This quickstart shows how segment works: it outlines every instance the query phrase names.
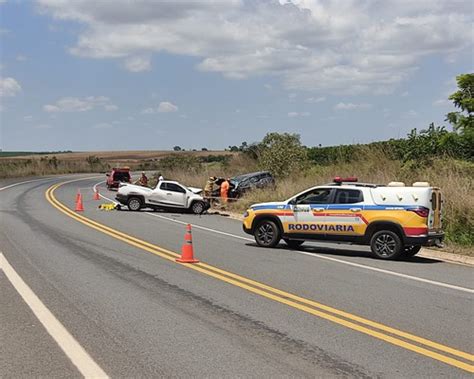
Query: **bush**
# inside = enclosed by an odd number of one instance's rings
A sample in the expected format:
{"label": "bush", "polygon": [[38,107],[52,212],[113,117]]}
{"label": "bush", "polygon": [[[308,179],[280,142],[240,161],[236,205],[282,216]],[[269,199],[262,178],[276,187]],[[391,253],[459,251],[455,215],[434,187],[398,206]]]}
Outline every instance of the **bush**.
{"label": "bush", "polygon": [[293,173],[298,173],[304,166],[307,162],[307,154],[306,149],[301,144],[299,135],[286,133],[281,134],[277,133],[268,133],[261,142],[259,150],[260,150],[260,155],[258,159],[258,163],[262,169],[270,171],[274,176],[279,177],[288,176]]}

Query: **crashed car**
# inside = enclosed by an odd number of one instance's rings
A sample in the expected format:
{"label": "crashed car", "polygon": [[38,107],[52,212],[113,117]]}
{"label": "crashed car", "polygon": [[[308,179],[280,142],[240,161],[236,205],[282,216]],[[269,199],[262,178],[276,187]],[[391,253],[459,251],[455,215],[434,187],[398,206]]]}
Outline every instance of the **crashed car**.
{"label": "crashed car", "polygon": [[[256,172],[239,175],[230,179],[230,183],[228,197],[231,198],[238,198],[248,191],[258,188],[259,189],[274,186],[275,182],[270,172],[264,171],[259,171],[261,172]],[[226,179],[222,178],[218,178],[215,183],[219,186]],[[218,197],[220,196],[220,190],[219,188],[213,192],[213,196]]]}
{"label": "crashed car", "polygon": [[196,214],[201,214],[209,208],[209,202],[201,196],[202,189],[199,188],[187,187],[175,181],[162,180],[158,182],[155,188],[152,188],[131,184],[122,183],[119,187],[117,194],[115,198],[120,204],[125,205],[132,211],[138,211],[143,208],[171,210],[178,210],[189,211]]}

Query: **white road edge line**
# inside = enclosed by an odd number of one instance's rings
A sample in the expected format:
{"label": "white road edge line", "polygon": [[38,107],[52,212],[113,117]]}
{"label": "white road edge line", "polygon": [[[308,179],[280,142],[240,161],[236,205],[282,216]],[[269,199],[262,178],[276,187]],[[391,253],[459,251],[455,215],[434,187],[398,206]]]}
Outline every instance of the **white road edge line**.
{"label": "white road edge line", "polygon": [[[435,281],[423,278],[388,270],[382,269],[376,267],[364,265],[343,260],[314,253],[311,253],[293,250],[294,253],[305,255],[321,259],[335,262],[372,271],[378,272],[390,275],[438,286],[469,293],[474,293],[474,289],[453,285],[447,283]],[[194,224],[191,224],[193,228],[201,229],[207,231],[235,238],[252,242],[255,241],[252,239],[235,235],[217,230]],[[188,223],[152,213],[150,212],[143,212],[146,214],[180,224],[187,225]],[[115,201],[99,193],[100,196],[105,199],[116,203]],[[102,183],[101,181],[93,186],[95,192],[98,185]]]}
{"label": "white road edge line", "polygon": [[0,269],[2,269],[8,279],[48,332],[71,361],[85,378],[109,378],[106,374],[76,340],[46,307],[31,289],[16,272],[6,259],[2,253],[0,253]]}
{"label": "white road edge line", "polygon": [[43,181],[55,179],[57,178],[41,178],[39,179],[30,180],[14,183],[0,188],[0,191],[20,185],[33,182],[44,180]]}

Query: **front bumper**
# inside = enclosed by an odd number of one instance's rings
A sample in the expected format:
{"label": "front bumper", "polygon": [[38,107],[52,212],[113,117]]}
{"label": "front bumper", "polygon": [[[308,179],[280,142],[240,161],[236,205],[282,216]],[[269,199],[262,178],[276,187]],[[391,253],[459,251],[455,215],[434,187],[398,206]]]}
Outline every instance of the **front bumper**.
{"label": "front bumper", "polygon": [[127,204],[128,196],[121,194],[117,194],[115,198],[118,202],[124,205],[126,205]]}
{"label": "front bumper", "polygon": [[242,224],[243,230],[244,232],[251,235],[252,233],[252,232],[251,228],[247,228],[245,224]]}

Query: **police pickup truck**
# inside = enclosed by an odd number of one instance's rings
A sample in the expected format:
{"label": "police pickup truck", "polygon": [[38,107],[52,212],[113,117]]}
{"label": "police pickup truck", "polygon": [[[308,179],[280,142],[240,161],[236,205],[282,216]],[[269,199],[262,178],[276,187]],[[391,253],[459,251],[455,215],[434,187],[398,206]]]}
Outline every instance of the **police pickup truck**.
{"label": "police pickup truck", "polygon": [[395,259],[401,256],[412,256],[418,253],[422,246],[429,245],[440,246],[444,236],[442,229],[442,196],[439,188],[431,187],[427,182],[418,182],[409,187],[400,182],[392,182],[386,185],[359,183],[356,178],[341,178],[337,176],[332,184],[314,187],[300,193],[283,202],[277,202],[254,204],[244,213],[243,228],[246,233],[253,235],[258,245],[265,247],[275,247],[282,239],[291,247],[296,248],[308,240],[319,240],[369,245],[374,256],[383,259]]}

